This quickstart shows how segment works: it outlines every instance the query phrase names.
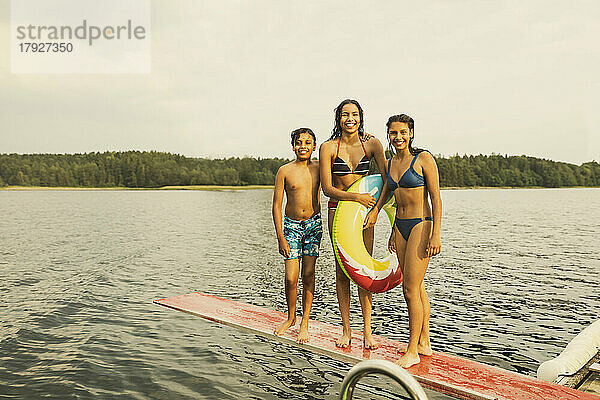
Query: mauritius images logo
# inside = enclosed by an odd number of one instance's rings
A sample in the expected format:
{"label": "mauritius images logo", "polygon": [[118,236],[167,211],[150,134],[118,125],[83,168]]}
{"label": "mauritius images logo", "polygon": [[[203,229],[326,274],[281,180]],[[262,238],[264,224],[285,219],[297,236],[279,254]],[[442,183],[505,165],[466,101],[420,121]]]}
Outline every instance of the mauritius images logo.
{"label": "mauritius images logo", "polygon": [[150,0],[11,0],[11,73],[150,73]]}

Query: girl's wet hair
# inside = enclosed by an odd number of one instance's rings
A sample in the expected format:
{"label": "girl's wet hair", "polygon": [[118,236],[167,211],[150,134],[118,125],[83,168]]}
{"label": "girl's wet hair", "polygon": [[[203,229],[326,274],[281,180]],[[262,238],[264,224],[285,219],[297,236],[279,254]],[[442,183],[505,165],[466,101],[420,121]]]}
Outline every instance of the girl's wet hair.
{"label": "girl's wet hair", "polygon": [[291,132],[291,143],[293,147],[295,143],[295,142],[299,137],[301,133],[307,133],[311,135],[314,141],[315,146],[317,142],[317,141],[316,137],[313,131],[309,128],[304,127],[302,128],[298,128]]}
{"label": "girl's wet hair", "polygon": [[359,112],[360,122],[358,132],[359,136],[362,136],[364,133],[364,119],[362,107],[360,105],[356,100],[350,99],[344,99],[335,109],[335,115],[334,126],[330,140],[336,138],[341,137],[342,133],[342,129],[340,123],[341,116],[343,107],[348,104],[353,104],[357,107]]}
{"label": "girl's wet hair", "polygon": [[[409,145],[408,146],[409,150],[412,155],[416,155],[422,152],[428,150],[417,148],[413,148],[412,143],[414,139],[414,121],[411,117],[405,114],[397,114],[399,115],[394,115],[389,118],[386,124],[387,132],[389,132],[390,125],[394,122],[399,122],[406,123],[409,129],[413,134],[413,135],[409,141]],[[395,154],[395,149],[392,145],[389,139],[389,134],[388,136],[388,149],[391,154]]]}

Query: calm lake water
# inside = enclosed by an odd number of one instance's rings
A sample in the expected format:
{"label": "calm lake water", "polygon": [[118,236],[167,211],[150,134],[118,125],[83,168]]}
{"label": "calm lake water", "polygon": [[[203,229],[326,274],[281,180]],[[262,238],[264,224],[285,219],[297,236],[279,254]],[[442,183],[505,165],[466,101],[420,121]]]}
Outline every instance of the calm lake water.
{"label": "calm lake water", "polygon": [[[278,251],[271,218],[271,190],[213,192],[201,191],[0,191],[0,384],[0,398],[97,398],[152,399],[198,398],[213,399],[335,399],[348,365],[152,304],[153,299],[198,291],[284,311],[283,263]],[[596,189],[443,190],[443,252],[432,261],[426,279],[431,300],[431,327],[433,348],[532,376],[540,363],[557,355],[575,334],[600,317],[600,190]],[[376,334],[404,341],[408,339],[407,311],[400,288],[374,297],[373,327]],[[317,282],[312,318],[340,325],[336,302],[333,259],[329,238],[325,235],[317,268]],[[370,380],[357,392],[365,398],[393,398],[393,392],[382,391]],[[377,255],[382,255],[389,230],[383,214],[377,227]],[[360,330],[361,320],[358,300],[353,290],[352,325]]]}

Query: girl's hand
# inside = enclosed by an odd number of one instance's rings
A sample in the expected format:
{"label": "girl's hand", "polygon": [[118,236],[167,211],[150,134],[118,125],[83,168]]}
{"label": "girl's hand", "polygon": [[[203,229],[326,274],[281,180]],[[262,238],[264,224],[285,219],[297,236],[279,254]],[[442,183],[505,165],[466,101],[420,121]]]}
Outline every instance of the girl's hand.
{"label": "girl's hand", "polygon": [[396,251],[395,232],[395,228],[392,227],[392,231],[390,235],[390,237],[388,241],[388,249],[391,253],[395,253]]}
{"label": "girl's hand", "polygon": [[368,142],[371,138],[375,137],[374,136],[370,134],[365,132],[360,138],[360,139],[363,143]]}
{"label": "girl's hand", "polygon": [[291,250],[289,244],[285,238],[280,238],[282,239],[278,239],[279,245],[279,253],[285,257],[286,258],[288,258],[290,255]]}
{"label": "girl's hand", "polygon": [[358,202],[362,205],[368,208],[369,208],[373,207],[376,203],[375,196],[374,198],[371,194],[365,193],[363,194],[356,194],[355,200],[354,201]]}
{"label": "girl's hand", "polygon": [[428,257],[432,257],[438,255],[441,251],[441,238],[436,236],[432,236],[429,241],[429,243],[427,249],[427,255]]}
{"label": "girl's hand", "polygon": [[375,207],[369,211],[369,212],[366,217],[363,225],[363,229],[367,229],[373,227],[377,221],[378,211]]}

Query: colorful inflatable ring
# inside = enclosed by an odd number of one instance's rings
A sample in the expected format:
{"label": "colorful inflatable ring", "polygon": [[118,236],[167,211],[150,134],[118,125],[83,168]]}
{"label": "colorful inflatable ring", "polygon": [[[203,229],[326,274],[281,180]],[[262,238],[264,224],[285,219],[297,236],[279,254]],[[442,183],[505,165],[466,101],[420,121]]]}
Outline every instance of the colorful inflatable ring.
{"label": "colorful inflatable ring", "polygon": [[[332,231],[332,241],[336,258],[346,275],[359,286],[371,292],[384,292],[393,288],[402,282],[403,277],[396,255],[391,253],[381,260],[375,259],[368,253],[363,240],[363,223],[368,211],[366,207],[355,201],[340,201],[336,209]],[[365,176],[357,181],[349,188],[347,192],[360,193],[370,193],[378,200],[384,185],[380,174]],[[393,227],[395,212],[394,198],[393,195],[383,208],[389,218],[390,223]]]}

